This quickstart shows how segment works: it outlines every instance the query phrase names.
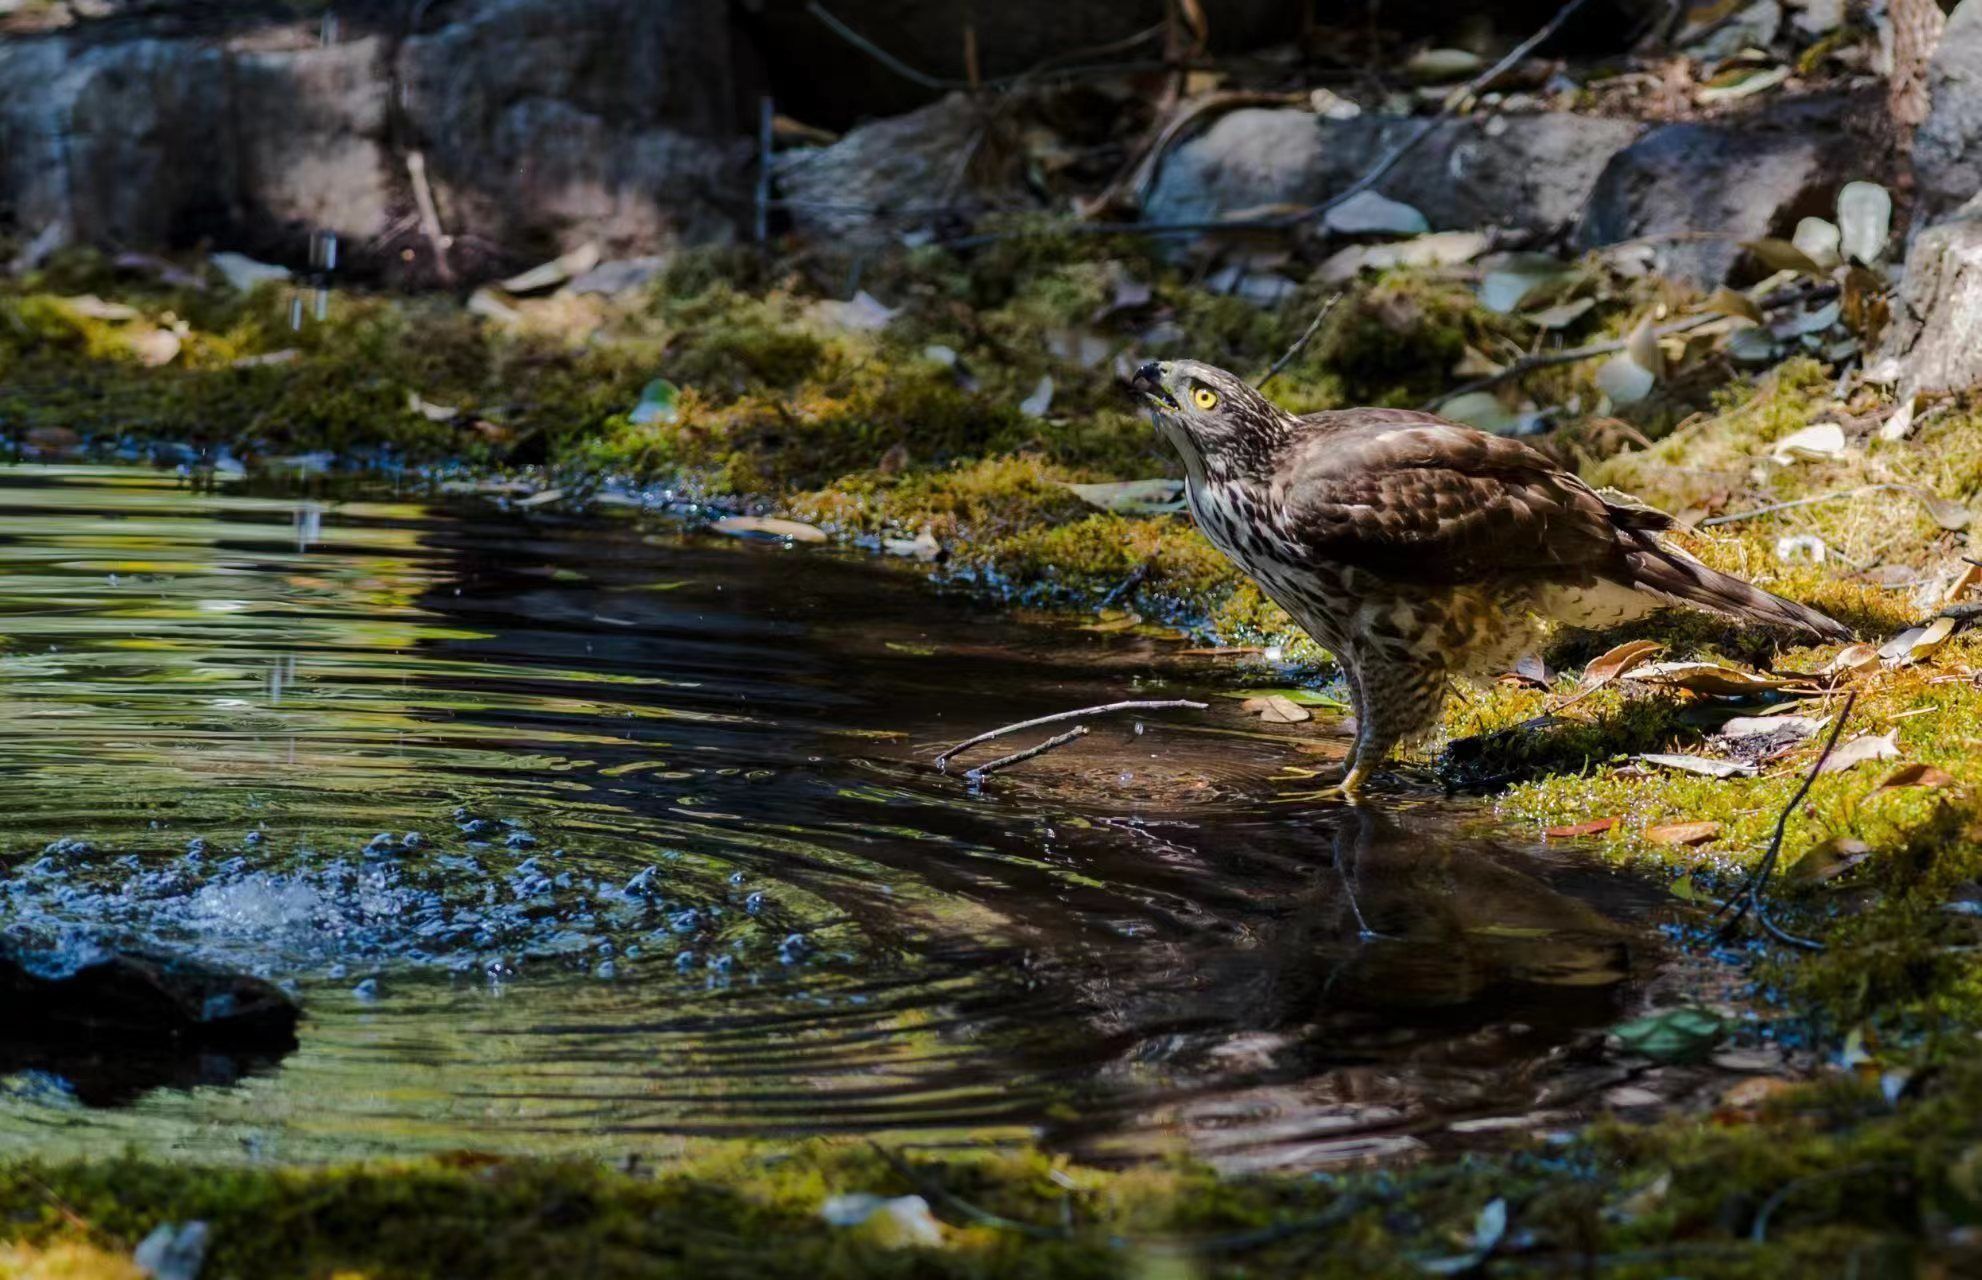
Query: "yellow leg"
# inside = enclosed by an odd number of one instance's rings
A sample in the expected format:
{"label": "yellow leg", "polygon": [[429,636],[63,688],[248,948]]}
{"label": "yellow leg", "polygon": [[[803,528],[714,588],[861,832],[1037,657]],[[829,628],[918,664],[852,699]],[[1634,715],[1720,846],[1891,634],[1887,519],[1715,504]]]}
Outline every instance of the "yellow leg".
{"label": "yellow leg", "polygon": [[1359,762],[1349,769],[1339,785],[1338,789],[1343,799],[1352,802],[1360,798],[1363,786],[1372,772],[1372,766]]}

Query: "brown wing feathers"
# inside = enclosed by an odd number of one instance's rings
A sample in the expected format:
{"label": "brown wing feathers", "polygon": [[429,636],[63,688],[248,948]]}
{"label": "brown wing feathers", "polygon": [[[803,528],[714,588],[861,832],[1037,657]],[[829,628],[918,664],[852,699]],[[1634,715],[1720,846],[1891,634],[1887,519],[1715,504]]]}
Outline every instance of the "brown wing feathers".
{"label": "brown wing feathers", "polygon": [[1848,639],[1848,630],[1822,614],[1707,567],[1658,543],[1655,533],[1673,527],[1671,518],[1653,509],[1606,499],[1529,446],[1407,410],[1347,410],[1310,415],[1273,479],[1292,526],[1318,557],[1409,580],[1448,584],[1485,579],[1530,579],[1576,583],[1603,579],[1732,617],[1804,630],[1824,639]]}

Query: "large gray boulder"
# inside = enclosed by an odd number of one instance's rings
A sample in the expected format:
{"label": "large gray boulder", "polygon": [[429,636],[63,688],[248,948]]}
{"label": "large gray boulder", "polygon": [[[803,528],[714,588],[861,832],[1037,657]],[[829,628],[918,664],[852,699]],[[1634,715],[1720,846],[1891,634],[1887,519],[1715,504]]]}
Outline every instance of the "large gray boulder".
{"label": "large gray boulder", "polygon": [[1929,66],[1927,77],[1929,108],[1927,117],[1915,132],[1913,148],[1918,213],[1928,220],[1961,205],[1982,190],[1982,2],[1965,0],[1952,11]]}
{"label": "large gray boulder", "polygon": [[[1375,186],[1382,195],[1415,206],[1436,230],[1493,225],[1551,232],[1573,225],[1608,162],[1635,138],[1642,127],[1633,121],[1552,113],[1458,118],[1442,121]],[[1144,201],[1143,217],[1150,222],[1201,222],[1261,206],[1321,203],[1355,181],[1420,124],[1414,119],[1369,116],[1334,121],[1298,109],[1244,109],[1223,116],[1201,134],[1176,148],[1164,161]]]}
{"label": "large gray boulder", "polygon": [[397,173],[390,138],[389,42],[376,35],[336,44],[281,48],[244,47],[231,50],[242,219],[256,230],[258,239],[293,248],[317,230],[334,231],[351,244],[362,246],[383,235],[404,208],[403,174]]}
{"label": "large gray boulder", "polygon": [[317,23],[152,35],[81,29],[0,41],[0,225],[30,235],[60,223],[74,240],[138,249],[184,247],[206,241],[302,263],[314,232],[334,232],[344,244],[343,260],[396,269],[401,247],[426,247],[415,229],[407,153],[421,149],[443,227],[473,275],[595,241],[610,254],[648,253],[730,236],[748,219],[752,152],[725,6],[690,0],[486,0],[478,5],[436,6],[429,31],[345,29],[327,44]]}
{"label": "large gray boulder", "polygon": [[1710,288],[1722,282],[1743,253],[1739,241],[1792,234],[1797,220],[1806,215],[1830,216],[1838,189],[1853,179],[1882,177],[1867,165],[1863,147],[1840,127],[1841,102],[1819,100],[1771,112],[1702,122],[1676,123],[1653,128],[1613,158],[1596,184],[1575,234],[1578,244],[1591,248],[1644,238],[1653,242],[1660,272]]}
{"label": "large gray boulder", "polygon": [[80,240],[156,246],[228,219],[238,176],[228,123],[227,60],[222,50],[173,40],[137,39],[99,46],[62,37],[0,43],[0,222],[13,221],[32,231],[59,220]]}
{"label": "large gray boulder", "polygon": [[403,44],[396,61],[408,128],[424,151],[446,229],[536,256],[595,240],[612,256],[725,236],[747,212],[753,150],[740,114],[726,7],[689,0],[641,4],[624,0],[493,0]]}

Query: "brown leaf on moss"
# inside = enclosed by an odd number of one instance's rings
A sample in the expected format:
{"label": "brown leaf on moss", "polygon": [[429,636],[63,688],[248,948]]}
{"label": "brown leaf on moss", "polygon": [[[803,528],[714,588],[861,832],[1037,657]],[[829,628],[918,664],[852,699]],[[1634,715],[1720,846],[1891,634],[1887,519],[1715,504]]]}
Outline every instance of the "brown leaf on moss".
{"label": "brown leaf on moss", "polygon": [[1544,837],[1550,839],[1568,839],[1585,837],[1604,833],[1616,827],[1621,820],[1615,816],[1573,824],[1546,828],[1543,832]]}
{"label": "brown leaf on moss", "polygon": [[1624,673],[1623,679],[1664,684],[1694,693],[1724,697],[1743,696],[1780,689],[1789,682],[1785,679],[1740,668],[1705,662],[1668,662],[1639,666]]}
{"label": "brown leaf on moss", "polygon": [[1790,879],[1813,883],[1819,883],[1837,878],[1871,857],[1870,846],[1863,841],[1850,837],[1837,837],[1814,846],[1793,864],[1787,873]]}
{"label": "brown leaf on moss", "polygon": [[1642,639],[1625,642],[1596,657],[1585,667],[1581,683],[1584,689],[1595,689],[1615,679],[1626,670],[1638,667],[1664,647],[1658,642]]}
{"label": "brown leaf on moss", "polygon": [[1718,836],[1722,830],[1722,824],[1716,821],[1693,821],[1649,827],[1643,833],[1646,839],[1658,844],[1696,846],[1707,843]]}
{"label": "brown leaf on moss", "polygon": [[1934,765],[1918,762],[1913,762],[1899,767],[1880,783],[1876,791],[1907,788],[1939,788],[1953,785],[1956,780],[1952,775]]}

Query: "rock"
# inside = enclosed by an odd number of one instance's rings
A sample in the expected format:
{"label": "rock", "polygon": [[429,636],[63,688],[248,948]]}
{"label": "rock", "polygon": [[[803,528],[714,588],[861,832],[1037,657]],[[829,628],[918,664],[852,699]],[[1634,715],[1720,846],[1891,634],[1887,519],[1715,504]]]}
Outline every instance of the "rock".
{"label": "rock", "polygon": [[1789,237],[1802,215],[1828,216],[1840,186],[1864,173],[1854,157],[1863,148],[1839,128],[1840,101],[1819,100],[1759,113],[1704,122],[1667,124],[1652,129],[1613,158],[1596,184],[1576,232],[1576,242],[1587,249],[1667,233],[1715,233],[1726,238],[1684,238],[1655,243],[1658,271],[1709,288],[1722,282],[1743,253],[1738,241],[1769,236]]}
{"label": "rock", "polygon": [[1025,112],[1025,102],[1010,104],[990,116],[963,94],[953,94],[904,115],[860,125],[829,147],[788,155],[779,166],[778,186],[795,230],[814,237],[877,244],[932,224],[994,209],[1014,210],[1041,207],[1023,185],[1018,148],[1004,143]]}
{"label": "rock", "polygon": [[747,203],[752,150],[737,111],[727,7],[684,0],[494,0],[463,11],[459,19],[405,40],[395,60],[406,116],[417,131],[447,232],[475,236],[532,262],[595,240],[609,256],[728,238]]}
{"label": "rock", "polygon": [[1912,157],[1917,186],[1917,214],[1925,220],[1940,216],[1982,192],[1982,1],[1964,0],[1950,14],[1927,70],[1928,114],[1914,134]]}
{"label": "rock", "polygon": [[1748,48],[1768,48],[1775,40],[1784,19],[1780,0],[1755,0],[1732,13],[1726,13],[1723,6],[1706,6],[1704,20],[1690,23],[1677,34],[1674,43],[1692,56],[1704,60],[1718,60],[1732,57]]}
{"label": "rock", "polygon": [[[1639,134],[1635,122],[1556,113],[1534,115],[1466,117],[1440,122],[1375,188],[1384,196],[1419,209],[1434,230],[1496,225],[1550,232],[1574,224],[1605,166]],[[1229,113],[1166,158],[1144,204],[1144,218],[1159,222],[1212,220],[1237,211],[1269,205],[1319,203],[1352,183],[1420,123],[1412,118],[1367,116],[1332,120],[1294,109],[1249,109]]]}
{"label": "rock", "polygon": [[389,50],[382,37],[373,36],[333,45],[283,49],[241,48],[231,56],[242,215],[252,240],[291,257],[306,252],[310,235],[319,230],[335,233],[349,252],[382,236],[405,206],[404,179],[388,142]]}
{"label": "rock", "polygon": [[401,249],[431,252],[409,216],[415,207],[406,153],[422,150],[445,232],[457,240],[460,273],[479,277],[562,253],[589,240],[623,257],[732,236],[749,209],[751,144],[726,7],[689,0],[491,0],[477,5],[432,6],[434,27],[412,35],[366,34],[324,45],[321,24],[230,20],[68,31],[0,41],[0,223],[32,231],[61,226],[71,241],[152,250],[210,244],[303,265],[316,232],[337,234],[342,264],[403,273]]}
{"label": "rock", "polygon": [[163,1036],[211,1042],[291,1042],[300,1012],[295,1000],[269,982],[194,959],[148,948],[116,946],[90,941],[39,947],[0,939],[0,1018],[12,1036],[26,1036],[30,1027],[43,1026],[111,1036]]}
{"label": "rock", "polygon": [[219,49],[173,40],[142,38],[100,45],[53,35],[0,43],[0,201],[0,221],[32,229],[64,223],[75,241],[157,248],[176,242],[195,226],[225,224],[238,177],[228,120],[227,58]]}
{"label": "rock", "polygon": [[1883,348],[1884,358],[1897,364],[1899,392],[1903,404],[1920,392],[1966,389],[1982,382],[1982,198],[1964,207],[1955,217],[1921,231],[1910,245],[1899,295],[1893,307],[1893,321]]}
{"label": "rock", "polygon": [[203,1266],[210,1236],[208,1224],[202,1221],[193,1221],[182,1225],[160,1224],[134,1249],[132,1261],[155,1280],[196,1280]]}
{"label": "rock", "polygon": [[64,1097],[88,1106],[122,1106],[155,1089],[230,1085],[250,1074],[272,1068],[294,1047],[299,1010],[291,998],[269,983],[201,962],[152,950],[72,942],[55,946],[0,939],[0,1022],[8,1031],[0,1040],[0,1076],[33,1071],[57,1082]]}

